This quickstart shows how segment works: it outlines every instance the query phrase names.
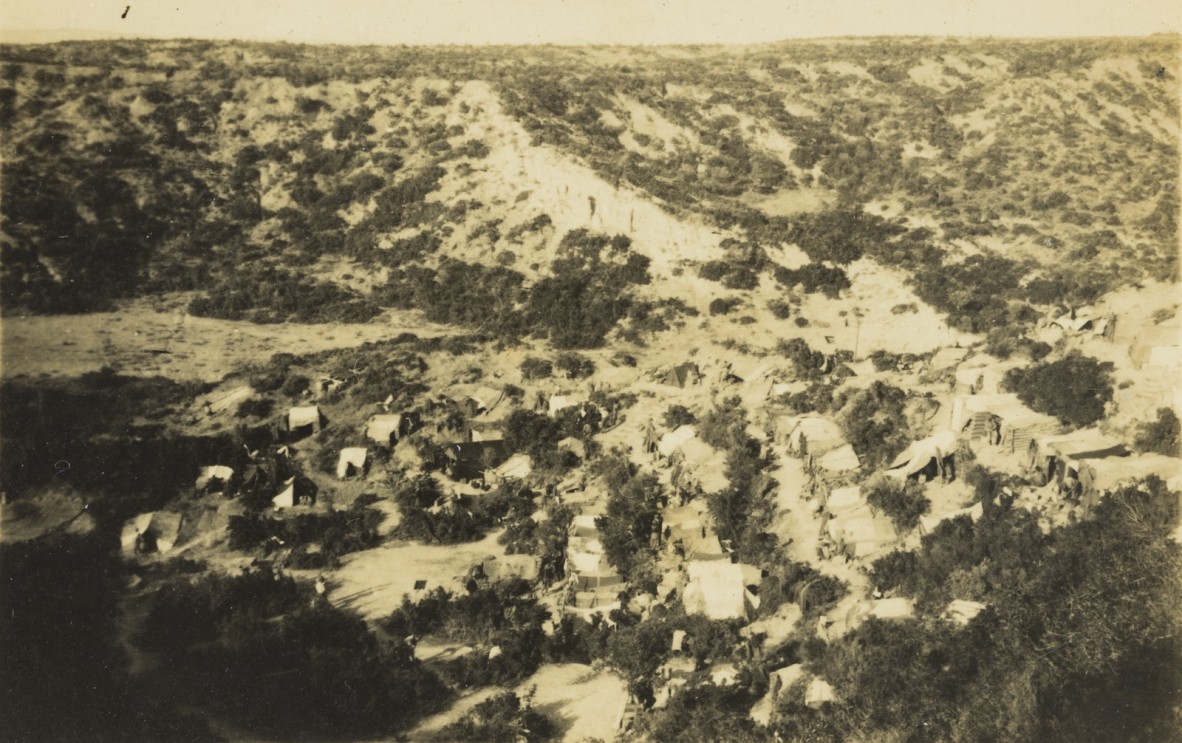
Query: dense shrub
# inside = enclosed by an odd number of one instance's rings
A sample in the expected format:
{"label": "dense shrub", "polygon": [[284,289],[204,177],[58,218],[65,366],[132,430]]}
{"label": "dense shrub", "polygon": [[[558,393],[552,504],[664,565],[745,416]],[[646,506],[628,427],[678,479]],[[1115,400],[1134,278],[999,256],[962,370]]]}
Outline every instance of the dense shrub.
{"label": "dense shrub", "polygon": [[232,577],[213,575],[196,581],[178,580],[165,586],[153,596],[137,644],[162,655],[168,681],[185,694],[188,703],[210,711],[242,727],[268,736],[339,735],[366,736],[391,733],[444,702],[447,691],[402,648],[383,646],[362,620],[319,601],[313,606],[311,589],[270,570],[256,570]]}
{"label": "dense shrub", "polygon": [[550,361],[536,357],[528,357],[521,362],[520,368],[523,378],[529,380],[548,378],[553,374],[553,366]]}
{"label": "dense shrub", "polygon": [[920,517],[930,510],[930,502],[923,493],[922,487],[914,481],[901,481],[884,476],[866,488],[866,502],[879,509],[891,519],[899,533],[906,533],[918,525]]}
{"label": "dense shrub", "polygon": [[869,387],[863,390],[845,390],[835,399],[833,407],[839,411],[838,420],[848,440],[858,454],[864,466],[878,466],[889,461],[905,448],[908,436],[906,419],[903,412],[905,392],[877,380]]}
{"label": "dense shrub", "polygon": [[511,683],[531,675],[544,660],[544,636],[540,627],[550,614],[534,597],[527,582],[520,579],[509,579],[488,584],[462,594],[453,594],[438,587],[416,602],[406,600],[382,623],[386,631],[396,636],[434,636],[487,648],[501,647],[502,655],[489,659],[487,652],[475,653],[448,663],[442,670],[451,680],[464,686]]}
{"label": "dense shrub", "polygon": [[597,517],[596,522],[608,561],[628,580],[643,590],[655,586],[655,576],[651,575],[654,553],[651,537],[659,513],[660,489],[656,476],[650,473],[643,473],[622,455],[611,454],[593,462],[593,473],[603,478],[608,490],[608,500],[604,515]]}
{"label": "dense shrub", "polygon": [[689,409],[681,405],[675,404],[668,407],[663,416],[663,421],[666,427],[672,429],[682,425],[693,424],[697,422],[697,418]]}
{"label": "dense shrub", "polygon": [[545,714],[533,709],[529,695],[524,700],[515,693],[508,690],[480,702],[462,718],[443,727],[436,737],[441,741],[459,741],[467,743],[539,743],[551,739],[556,731],[556,725]]}
{"label": "dense shrub", "polygon": [[1113,366],[1073,351],[1060,360],[1009,370],[1002,381],[1005,388],[1016,393],[1022,402],[1039,412],[1047,414],[1078,427],[1084,427],[1105,417],[1106,405],[1112,400],[1113,390],[1110,379]]}
{"label": "dense shrub", "polygon": [[257,418],[269,418],[274,411],[275,405],[274,400],[267,398],[251,398],[240,403],[235,412],[235,417],[240,418],[256,417]]}
{"label": "dense shrub", "polygon": [[119,596],[126,578],[111,539],[99,532],[80,535],[59,533],[35,539],[0,545],[0,654],[5,668],[0,680],[5,702],[0,708],[0,724],[7,739],[17,741],[138,739],[210,741],[216,739],[203,723],[181,716],[162,700],[144,698],[132,681],[117,625]]}
{"label": "dense shrub", "polygon": [[947,313],[950,326],[970,332],[981,332],[1011,323],[1008,300],[1013,297],[1027,269],[1021,263],[993,254],[972,255],[959,263],[927,268],[912,275],[912,282],[919,297],[936,308]]}
{"label": "dense shrub", "polygon": [[319,282],[276,268],[241,268],[237,271],[223,277],[202,296],[193,299],[188,311],[195,316],[234,320],[247,320],[260,323],[301,322],[366,322],[382,312],[379,307],[348,289],[329,283]]}
{"label": "dense shrub", "polygon": [[591,376],[595,370],[594,362],[586,356],[571,352],[565,352],[558,355],[554,363],[554,367],[563,373],[567,379],[581,379]]}
{"label": "dense shrub", "polygon": [[871,252],[880,244],[905,231],[902,227],[865,212],[855,206],[843,206],[838,208],[798,219],[789,230],[788,240],[797,244],[814,262],[829,261],[838,264],[848,264],[861,257],[864,252]]}
{"label": "dense shrub", "polygon": [[506,518],[513,519],[533,513],[535,494],[528,489],[506,483],[490,492],[475,496],[464,495],[445,499],[435,480],[426,475],[404,482],[396,488],[393,496],[401,515],[401,521],[395,531],[402,539],[418,539],[429,543],[450,544],[477,541],[485,537],[488,532]]}
{"label": "dense shrub", "polygon": [[711,301],[708,308],[710,315],[725,315],[730,313],[743,302],[741,299],[736,297],[726,297],[728,298],[719,297]]}
{"label": "dense shrub", "polygon": [[850,288],[851,284],[845,272],[840,268],[827,266],[817,263],[810,263],[798,269],[792,270],[778,265],[774,272],[775,279],[783,285],[789,288],[801,285],[805,293],[813,294],[819,291],[831,298],[837,298],[842,290]]}
{"label": "dense shrub", "polygon": [[[231,549],[249,550],[266,545],[273,540],[303,555],[307,555],[299,567],[310,568],[338,567],[341,555],[371,548],[379,543],[377,528],[383,518],[380,511],[356,503],[347,510],[322,513],[303,513],[283,519],[270,518],[254,513],[230,517],[228,525]],[[308,554],[307,547],[314,544],[319,546],[319,551]]]}
{"label": "dense shrub", "polygon": [[[975,526],[966,516],[946,521],[924,538],[918,553],[892,553],[876,561],[871,578],[878,587],[916,597],[921,611],[940,612],[952,598],[980,601],[989,607],[963,628],[924,620],[895,623],[869,621],[825,651],[816,665],[852,709],[842,710],[844,723],[862,731],[889,730],[914,739],[984,739],[1003,729],[1011,740],[1085,740],[1110,723],[1142,740],[1169,739],[1163,731],[1175,729],[1171,700],[1177,697],[1157,684],[1175,668],[1181,649],[1171,637],[1176,615],[1166,596],[1179,568],[1177,551],[1166,544],[1177,514],[1177,499],[1153,480],[1115,492],[1098,504],[1092,518],[1043,534],[1035,517],[1023,509],[990,508]],[[1056,648],[1053,664],[1043,656],[1016,651],[1020,648]],[[908,677],[907,693],[884,679]],[[1088,641],[1062,642],[1068,636]]]}
{"label": "dense shrub", "polygon": [[1180,444],[1180,426],[1178,418],[1171,408],[1158,408],[1156,420],[1142,424],[1136,436],[1135,445],[1139,451],[1153,452],[1173,457],[1179,456],[1182,451]]}

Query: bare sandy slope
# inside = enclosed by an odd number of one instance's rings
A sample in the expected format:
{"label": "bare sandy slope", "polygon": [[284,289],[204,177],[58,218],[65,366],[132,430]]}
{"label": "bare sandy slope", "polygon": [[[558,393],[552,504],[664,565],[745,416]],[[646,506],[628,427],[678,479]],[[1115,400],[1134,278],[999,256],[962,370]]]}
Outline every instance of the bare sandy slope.
{"label": "bare sandy slope", "polygon": [[3,340],[0,369],[5,377],[26,376],[74,376],[109,366],[122,374],[216,381],[247,364],[263,361],[280,351],[300,354],[357,346],[367,342],[393,338],[405,332],[428,336],[454,334],[456,329],[430,324],[414,313],[393,313],[367,324],[266,325],[192,317],[179,311],[161,312],[139,304],[116,312],[55,316],[5,317],[0,325]]}
{"label": "bare sandy slope", "polygon": [[415,580],[427,580],[427,591],[441,586],[454,591],[461,587],[461,580],[468,568],[489,555],[504,556],[504,548],[497,543],[498,530],[479,542],[444,546],[426,545],[414,542],[391,541],[377,548],[349,555],[341,569],[332,575],[329,598],[333,604],[356,612],[367,620],[376,621],[386,617],[400,605],[404,595],[413,595]]}
{"label": "bare sandy slope", "polygon": [[[542,666],[534,675],[516,687],[517,694],[524,695],[532,689],[534,693],[533,706],[553,719],[560,731],[559,740],[571,743],[589,740],[613,740],[616,730],[616,718],[628,696],[623,680],[611,673],[581,664],[555,664]],[[500,689],[494,687],[479,690],[465,697],[446,711],[425,720],[411,735],[412,740],[422,739],[460,717]]]}
{"label": "bare sandy slope", "polygon": [[[518,122],[503,112],[498,96],[482,81],[467,82],[453,102],[454,107],[465,103],[473,113],[466,118],[467,134],[483,140],[490,147],[490,155],[479,163],[480,173],[461,179],[450,176],[444,179],[440,192],[432,197],[447,203],[459,197],[475,198],[484,204],[513,199],[527,191],[525,199],[516,203],[512,211],[524,221],[536,214],[547,214],[554,224],[553,236],[543,255],[532,255],[528,258],[547,265],[559,240],[570,230],[584,228],[607,234],[625,234],[632,238],[634,249],[652,258],[652,274],[670,278],[670,267],[680,259],[700,260],[715,257],[722,234],[699,219],[679,219],[661,208],[656,202],[627,184],[610,184],[585,165],[547,146],[531,146],[529,135]],[[528,270],[519,264],[517,270]]]}

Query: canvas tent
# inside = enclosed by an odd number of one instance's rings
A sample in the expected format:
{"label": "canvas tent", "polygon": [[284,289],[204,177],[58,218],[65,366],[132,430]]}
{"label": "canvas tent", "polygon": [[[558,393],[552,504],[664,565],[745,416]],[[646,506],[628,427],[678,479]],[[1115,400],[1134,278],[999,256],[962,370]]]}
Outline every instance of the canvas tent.
{"label": "canvas tent", "polygon": [[559,441],[557,445],[558,449],[565,451],[571,452],[581,460],[587,459],[587,450],[586,445],[582,440],[572,437],[568,437]]}
{"label": "canvas tent", "polygon": [[985,604],[973,601],[959,599],[955,599],[949,603],[943,614],[944,617],[960,625],[966,625],[982,611],[986,608]]}
{"label": "canvas tent", "polygon": [[473,479],[481,477],[486,470],[500,465],[508,459],[511,453],[503,440],[486,440],[447,444],[444,448],[444,455],[448,460],[449,476],[453,479]]}
{"label": "canvas tent", "polygon": [[942,348],[935,352],[926,364],[926,369],[930,372],[934,372],[955,367],[960,362],[968,355],[970,349],[957,347]]}
{"label": "canvas tent", "polygon": [[959,365],[954,373],[956,393],[960,395],[993,395],[1002,393],[1001,385],[1007,371],[1021,364],[1016,360],[1003,361],[989,356],[976,356]]}
{"label": "canvas tent", "polygon": [[700,372],[696,364],[686,362],[670,367],[659,374],[659,381],[664,384],[683,388],[690,384],[697,384],[700,379]]}
{"label": "canvas tent", "polygon": [[296,477],[292,477],[282,483],[279,493],[272,500],[272,504],[276,509],[289,508],[298,505],[311,505],[314,501],[313,493],[309,487],[307,481],[299,481]]}
{"label": "canvas tent", "polygon": [[201,491],[217,489],[223,489],[230,481],[234,474],[234,470],[228,466],[218,465],[202,467],[196,480],[195,487],[197,491]]}
{"label": "canvas tent", "polygon": [[1030,466],[1040,474],[1045,482],[1055,481],[1061,484],[1068,472],[1074,472],[1079,478],[1085,490],[1089,490],[1090,481],[1095,473],[1094,468],[1082,465],[1115,457],[1127,457],[1129,452],[1123,443],[1102,434],[1093,428],[1058,435],[1046,436],[1033,440],[1028,448],[1030,455]]}
{"label": "canvas tent", "polygon": [[593,514],[579,514],[573,519],[567,549],[567,567],[571,583],[576,590],[575,607],[584,609],[601,608],[617,602],[623,578],[608,564]]}
{"label": "canvas tent", "polygon": [[481,386],[468,398],[476,402],[478,413],[484,414],[492,412],[503,399],[503,391],[485,386]]}
{"label": "canvas tent", "polygon": [[968,516],[975,524],[983,515],[983,506],[980,502],[974,505],[937,516],[935,515],[925,515],[920,517],[919,524],[921,534],[930,534],[941,522],[961,516]]}
{"label": "canvas tent", "polygon": [[806,690],[805,702],[808,707],[816,709],[826,703],[835,701],[836,695],[831,685],[822,679],[818,678],[813,678]]}
{"label": "canvas tent", "polygon": [[481,569],[488,581],[497,581],[515,578],[519,578],[532,583],[539,578],[540,560],[538,556],[522,554],[499,556],[487,556],[481,563]]}
{"label": "canvas tent", "polygon": [[486,471],[486,480],[491,484],[497,484],[509,480],[524,480],[532,471],[532,460],[528,455],[519,453],[513,455],[504,462],[496,467]]}
{"label": "canvas tent", "polygon": [[886,470],[886,474],[899,478],[915,477],[935,462],[937,468],[942,467],[944,462],[953,456],[958,444],[958,437],[954,431],[947,429],[913,443],[900,453]]}
{"label": "canvas tent", "polygon": [[343,480],[351,476],[364,475],[368,460],[368,450],[364,447],[347,447],[340,450],[336,471],[336,477]]}
{"label": "canvas tent", "polygon": [[1033,439],[1060,433],[1063,428],[1056,419],[1030,410],[1013,394],[982,394],[961,396],[954,400],[950,425],[952,430],[963,433],[969,441],[988,441],[991,421],[999,427],[1001,438],[1000,446],[1009,452],[1025,453]]}
{"label": "canvas tent", "polygon": [[846,444],[822,455],[814,460],[817,467],[831,474],[839,474],[856,470],[862,465],[852,445]]}
{"label": "canvas tent", "polygon": [[299,407],[291,407],[287,414],[287,428],[289,432],[302,434],[314,432],[320,430],[321,417],[318,405]]}
{"label": "canvas tent", "polygon": [[786,444],[790,452],[799,455],[820,455],[843,446],[847,443],[841,427],[834,421],[818,416],[781,416],[776,419],[775,427],[777,440]]}
{"label": "canvas tent", "polygon": [[295,478],[293,477],[284,482],[281,491],[272,500],[273,506],[278,509],[283,508],[292,507],[296,504],[295,489]]}
{"label": "canvas tent", "polygon": [[869,611],[870,616],[881,619],[899,619],[908,618],[914,615],[914,602],[910,599],[902,597],[895,597],[872,601]]}
{"label": "canvas tent", "polygon": [[671,455],[691,439],[696,438],[696,429],[691,425],[683,425],[662,436],[657,445],[658,452],[663,456],[667,457]]}
{"label": "canvas tent", "polygon": [[751,613],[759,607],[759,599],[745,586],[742,566],[721,560],[708,561],[691,561],[685,564],[689,580],[682,597],[686,612],[702,614],[711,620],[748,619]]}
{"label": "canvas tent", "polygon": [[553,417],[563,410],[572,407],[577,407],[585,402],[581,397],[572,395],[554,395],[549,398],[548,411],[550,416]]}
{"label": "canvas tent", "polygon": [[1129,354],[1135,368],[1140,369],[1145,366],[1176,367],[1179,355],[1179,348],[1182,344],[1182,326],[1175,321],[1170,321],[1159,325],[1148,325],[1140,328],[1129,347]]}
{"label": "canvas tent", "polygon": [[126,523],[121,534],[121,544],[125,553],[135,553],[137,538],[143,537],[140,541],[142,551],[167,553],[176,546],[183,518],[182,514],[160,511],[140,514]]}
{"label": "canvas tent", "polygon": [[366,432],[366,437],[378,444],[385,446],[390,446],[419,428],[421,422],[417,413],[404,413],[400,414],[383,414],[372,416],[367,423]]}
{"label": "canvas tent", "polygon": [[1092,469],[1092,487],[1098,492],[1109,492],[1137,480],[1153,475],[1169,483],[1179,477],[1182,472],[1182,460],[1153,453],[1148,453],[1134,456],[1095,459],[1083,465]]}
{"label": "canvas tent", "polygon": [[773,698],[798,681],[804,678],[806,674],[802,664],[798,663],[772,671],[769,675],[769,691],[773,696]]}
{"label": "canvas tent", "polygon": [[828,521],[826,528],[829,536],[849,557],[863,557],[873,554],[898,539],[898,535],[892,523],[884,516],[875,516],[867,509],[853,512],[847,516],[833,518]]}
{"label": "canvas tent", "polygon": [[667,544],[680,546],[688,560],[711,560],[724,559],[726,555],[716,534],[705,516],[695,511],[691,505],[669,510],[666,515],[664,521],[669,530]]}
{"label": "canvas tent", "polygon": [[825,502],[825,509],[832,517],[850,513],[866,505],[858,486],[844,487],[831,490]]}
{"label": "canvas tent", "polygon": [[1098,335],[1104,334],[1109,323],[1108,318],[1103,317],[1097,318],[1091,317],[1089,313],[1076,312],[1073,318],[1073,313],[1067,313],[1052,320],[1049,324],[1054,327],[1058,327],[1069,333],[1077,334],[1089,331]]}

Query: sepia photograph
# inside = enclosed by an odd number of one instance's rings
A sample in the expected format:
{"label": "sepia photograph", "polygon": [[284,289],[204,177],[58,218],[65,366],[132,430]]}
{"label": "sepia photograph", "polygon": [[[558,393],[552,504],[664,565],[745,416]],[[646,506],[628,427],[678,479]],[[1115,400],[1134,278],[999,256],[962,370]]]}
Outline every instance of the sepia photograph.
{"label": "sepia photograph", "polygon": [[0,8],[0,742],[42,743],[1182,743],[1182,286],[1179,269],[1182,174],[1182,5],[1175,1],[694,0],[45,0]]}

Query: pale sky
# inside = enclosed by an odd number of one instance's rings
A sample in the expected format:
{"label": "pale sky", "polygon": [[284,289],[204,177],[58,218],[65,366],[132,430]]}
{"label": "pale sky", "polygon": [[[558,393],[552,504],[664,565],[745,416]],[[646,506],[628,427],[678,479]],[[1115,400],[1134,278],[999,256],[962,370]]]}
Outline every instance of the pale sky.
{"label": "pale sky", "polygon": [[[166,38],[234,38],[283,41],[388,44],[618,44],[751,43],[793,38],[858,35],[1036,36],[1041,37],[1134,35],[1182,31],[1182,0],[361,0],[8,0],[0,5],[0,28],[8,39],[21,32],[66,31],[52,36],[67,38],[98,34]],[[34,33],[35,40],[45,40],[45,33]]]}

